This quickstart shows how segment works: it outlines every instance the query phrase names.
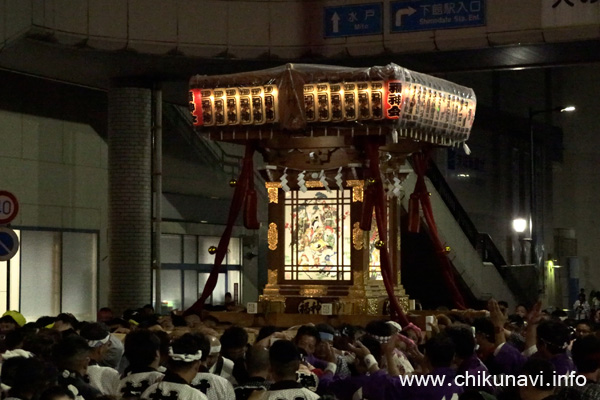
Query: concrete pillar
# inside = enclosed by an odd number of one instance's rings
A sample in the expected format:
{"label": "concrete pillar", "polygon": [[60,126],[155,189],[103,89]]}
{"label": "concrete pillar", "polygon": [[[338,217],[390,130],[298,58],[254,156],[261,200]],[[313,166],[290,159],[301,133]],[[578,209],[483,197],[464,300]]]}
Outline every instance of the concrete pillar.
{"label": "concrete pillar", "polygon": [[151,118],[151,89],[135,87],[112,87],[108,94],[108,106],[109,122],[108,126],[109,176],[109,228],[110,282],[109,305],[117,314],[129,308],[138,308],[151,302]]}

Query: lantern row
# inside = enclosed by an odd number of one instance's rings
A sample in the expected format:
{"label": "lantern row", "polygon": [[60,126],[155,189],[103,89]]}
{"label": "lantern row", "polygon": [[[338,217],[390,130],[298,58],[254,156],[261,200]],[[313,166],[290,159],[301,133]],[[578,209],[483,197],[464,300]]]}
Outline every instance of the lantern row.
{"label": "lantern row", "polygon": [[[476,103],[473,93],[461,93],[457,90],[458,86],[448,83],[448,87],[441,87],[439,79],[433,78],[428,81],[428,75],[413,73],[411,81],[402,80],[332,83],[310,83],[303,86],[304,115],[308,123],[339,123],[359,121],[395,121],[398,128],[408,128],[436,134],[441,134],[466,141],[473,123]],[[278,87],[273,84],[253,87],[202,89],[190,89],[190,107],[195,126],[218,127],[242,125],[254,125],[273,124],[279,121],[279,108]]]}

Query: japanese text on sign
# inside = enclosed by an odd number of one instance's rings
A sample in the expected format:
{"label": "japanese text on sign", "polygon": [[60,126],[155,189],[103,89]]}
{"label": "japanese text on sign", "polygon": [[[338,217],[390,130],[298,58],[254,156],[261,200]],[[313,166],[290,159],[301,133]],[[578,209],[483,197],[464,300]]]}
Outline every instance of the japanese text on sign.
{"label": "japanese text on sign", "polygon": [[324,36],[327,38],[351,36],[377,34],[382,34],[382,3],[367,4],[346,6],[324,7]]}
{"label": "japanese text on sign", "polygon": [[542,0],[542,27],[558,27],[584,25],[592,25],[600,23],[600,0]]}
{"label": "japanese text on sign", "polygon": [[397,1],[390,4],[391,18],[391,28],[392,32],[400,32],[422,30],[426,30],[469,27],[485,25],[485,0],[464,0],[460,1],[426,0],[417,0],[415,1]]}

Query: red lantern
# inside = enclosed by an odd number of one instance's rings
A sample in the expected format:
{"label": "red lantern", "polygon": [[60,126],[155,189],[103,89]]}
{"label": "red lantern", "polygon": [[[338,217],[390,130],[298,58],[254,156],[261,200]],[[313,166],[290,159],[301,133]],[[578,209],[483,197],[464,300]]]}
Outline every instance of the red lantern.
{"label": "red lantern", "polygon": [[190,89],[189,92],[189,106],[191,114],[193,118],[193,126],[203,126],[202,96],[200,89]]}
{"label": "red lantern", "polygon": [[386,82],[387,90],[385,94],[385,117],[388,119],[399,119],[402,107],[403,96],[402,95],[402,81],[398,80],[391,80]]}

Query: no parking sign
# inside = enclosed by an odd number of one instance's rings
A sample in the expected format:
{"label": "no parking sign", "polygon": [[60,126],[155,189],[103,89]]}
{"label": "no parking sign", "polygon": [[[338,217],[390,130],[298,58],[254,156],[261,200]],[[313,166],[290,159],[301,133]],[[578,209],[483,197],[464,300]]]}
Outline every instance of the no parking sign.
{"label": "no parking sign", "polygon": [[17,253],[19,246],[19,242],[18,237],[15,232],[11,229],[6,227],[0,227],[0,261],[5,261],[9,260]]}
{"label": "no parking sign", "polygon": [[8,224],[15,218],[17,214],[19,209],[19,205],[16,196],[9,192],[0,190],[0,225]]}
{"label": "no parking sign", "polygon": [[[11,228],[0,226],[0,261],[6,261],[11,259],[17,252],[19,248],[19,240],[17,234]],[[19,205],[16,196],[9,192],[0,190],[0,225],[9,224],[16,216],[19,209]]]}

